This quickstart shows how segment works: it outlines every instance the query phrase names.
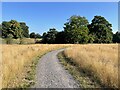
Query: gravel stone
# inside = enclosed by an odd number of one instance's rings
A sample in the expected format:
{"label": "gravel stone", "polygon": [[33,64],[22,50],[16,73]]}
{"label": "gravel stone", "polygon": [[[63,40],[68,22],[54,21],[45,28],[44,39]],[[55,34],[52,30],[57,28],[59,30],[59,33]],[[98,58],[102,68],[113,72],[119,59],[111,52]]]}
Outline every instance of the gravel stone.
{"label": "gravel stone", "polygon": [[78,84],[68,72],[68,71],[64,69],[64,68],[60,63],[57,57],[57,54],[65,49],[61,49],[59,50],[52,51],[48,53],[41,57],[38,63],[36,73],[36,84],[32,87],[37,88],[79,88],[79,85]]}

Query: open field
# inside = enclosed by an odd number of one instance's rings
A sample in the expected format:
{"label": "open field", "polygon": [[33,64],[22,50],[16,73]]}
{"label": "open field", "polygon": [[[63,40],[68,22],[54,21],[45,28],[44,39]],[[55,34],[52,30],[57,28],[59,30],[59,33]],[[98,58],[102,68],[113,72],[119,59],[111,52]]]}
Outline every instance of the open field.
{"label": "open field", "polygon": [[[89,44],[85,45],[76,45],[72,47],[68,48],[64,51],[65,56],[69,58],[75,63],[78,65],[79,65],[79,69],[82,69],[84,73],[88,74],[88,75],[92,76],[97,80],[99,81],[100,79],[101,84],[102,84],[109,87],[118,87],[118,44]],[[119,53],[120,55],[120,52]]]}
{"label": "open field", "polygon": [[[65,55],[79,65],[81,69],[83,69],[84,72],[90,75],[90,74],[101,81],[104,85],[112,87],[117,87],[118,85],[118,44],[86,44],[82,45],[78,44],[70,45],[72,44],[46,44],[20,45],[7,45],[3,44],[5,45],[0,45],[0,51],[2,54],[0,62],[2,66],[0,66],[0,72],[2,69],[2,79],[2,87],[7,87],[5,88],[12,87],[18,87],[18,83],[25,82],[23,79],[27,71],[28,72],[30,71],[26,69],[26,65],[30,65],[35,59],[36,61],[36,57],[41,56],[49,51],[61,48],[71,46],[65,50],[64,53]],[[120,52],[119,53],[120,55]]]}
{"label": "open field", "polygon": [[52,50],[53,50],[69,46],[71,45],[57,45],[53,44],[55,45],[41,44],[37,44],[35,45],[1,45],[2,47],[2,67],[1,66],[0,69],[2,68],[2,75],[3,73],[2,80],[1,79],[0,81],[2,81],[2,86],[2,87],[6,88],[11,87],[17,87],[18,83],[21,83],[22,81],[22,79],[25,73],[23,73],[28,71],[25,68],[25,66],[30,64],[31,63],[32,63],[35,58],[35,57],[40,56]]}

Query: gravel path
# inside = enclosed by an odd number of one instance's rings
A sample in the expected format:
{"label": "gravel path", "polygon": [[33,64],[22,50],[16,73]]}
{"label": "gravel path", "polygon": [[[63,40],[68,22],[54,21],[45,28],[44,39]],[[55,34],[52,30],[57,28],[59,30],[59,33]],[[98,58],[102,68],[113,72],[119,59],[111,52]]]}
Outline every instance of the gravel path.
{"label": "gravel path", "polygon": [[60,64],[58,59],[57,56],[58,53],[64,50],[65,49],[59,49],[61,50],[56,50],[48,53],[41,58],[38,63],[36,75],[36,83],[34,87],[35,88],[77,88],[79,87],[77,83],[75,82],[77,81],[74,81],[73,77],[69,74],[67,70],[65,70],[61,64]]}

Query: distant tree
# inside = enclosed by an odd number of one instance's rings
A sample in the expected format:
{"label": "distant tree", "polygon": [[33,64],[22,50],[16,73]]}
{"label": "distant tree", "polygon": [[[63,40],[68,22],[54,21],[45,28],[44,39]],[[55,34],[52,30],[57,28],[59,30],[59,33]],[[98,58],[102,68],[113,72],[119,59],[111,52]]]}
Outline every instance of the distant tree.
{"label": "distant tree", "polygon": [[120,32],[116,32],[113,36],[113,42],[116,43],[120,43]]}
{"label": "distant tree", "polygon": [[42,36],[45,37],[47,33],[45,31]]}
{"label": "distant tree", "polygon": [[56,34],[56,36],[55,43],[60,44],[62,44],[66,43],[65,40],[65,32],[63,31],[59,32]]}
{"label": "distant tree", "polygon": [[63,24],[65,25],[64,29],[65,35],[65,42],[68,43],[87,43],[89,39],[88,34],[88,30],[87,26],[88,24],[88,20],[84,17],[73,15],[75,16],[71,16],[67,23]]}
{"label": "distant tree", "polygon": [[29,38],[29,27],[25,24],[27,23],[21,22],[20,23],[21,29],[24,31],[22,33],[23,37]]}
{"label": "distant tree", "polygon": [[41,37],[42,37],[42,43],[47,43],[47,36],[46,38],[47,34],[45,31]]}
{"label": "distant tree", "polygon": [[12,20],[8,22],[4,21],[2,23],[2,37],[6,38],[10,36],[7,35],[12,34],[13,36],[13,38],[18,39],[16,38],[21,38],[22,36],[22,30],[19,23],[15,20]]}
{"label": "distant tree", "polygon": [[35,36],[35,32],[31,32],[33,33],[30,33],[30,38],[37,38]]}
{"label": "distant tree", "polygon": [[38,32],[36,35],[35,33],[36,38],[41,38],[41,36]]}
{"label": "distant tree", "polygon": [[57,32],[55,28],[51,28],[53,29],[48,29],[50,30],[46,33],[44,33],[42,37],[43,37],[42,43],[43,41],[43,43],[47,43],[51,44],[55,43],[56,36],[58,32]]}
{"label": "distant tree", "polygon": [[2,36],[2,25],[0,23],[0,39]]}
{"label": "distant tree", "polygon": [[111,27],[113,26],[103,17],[101,16],[94,16],[94,19],[93,19],[91,24],[88,25],[89,30],[89,34],[92,35],[92,39],[94,43],[111,43],[112,41],[113,35]]}

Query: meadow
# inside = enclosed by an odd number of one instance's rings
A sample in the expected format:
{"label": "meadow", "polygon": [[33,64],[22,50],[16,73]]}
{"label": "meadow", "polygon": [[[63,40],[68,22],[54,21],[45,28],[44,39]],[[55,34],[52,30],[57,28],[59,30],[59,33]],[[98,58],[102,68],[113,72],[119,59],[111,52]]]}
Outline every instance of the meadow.
{"label": "meadow", "polygon": [[[85,45],[74,45],[73,47],[67,48],[64,52],[65,56],[71,60],[80,67],[78,68],[82,70],[83,70],[84,73],[88,74],[88,75],[93,77],[97,80],[100,81],[101,84],[107,87],[118,87],[118,64],[119,66],[118,61],[118,44],[89,44]],[[120,52],[119,53],[120,55]]]}
{"label": "meadow", "polygon": [[9,45],[3,44],[5,45],[0,45],[1,46],[0,50],[2,51],[1,54],[2,52],[2,57],[0,61],[2,61],[1,64],[2,62],[0,69],[2,69],[2,71],[0,75],[2,75],[2,80],[1,79],[0,81],[2,81],[2,87],[4,88],[15,87],[20,87],[18,86],[21,82],[25,82],[25,80],[23,80],[25,77],[26,72],[29,72],[28,67],[26,69],[26,66],[31,64],[34,61],[32,60],[36,60],[36,57],[40,56],[39,57],[52,50],[63,48],[71,45],[64,45],[66,44],[61,45],[53,44],[55,45],[48,44],[50,45],[46,44],[39,44],[23,45],[18,45],[12,44],[14,45]]}
{"label": "meadow", "polygon": [[[25,82],[26,71],[27,72],[29,72],[29,67],[28,69],[27,65],[31,65],[36,58],[37,57],[39,58],[46,53],[52,50],[61,49],[59,48],[64,48],[68,47],[64,52],[65,56],[69,58],[71,58],[72,61],[79,65],[80,69],[82,69],[86,72],[84,73],[90,74],[101,81],[104,85],[112,87],[118,87],[118,44],[73,44],[38,44],[20,45],[14,44],[10,45],[2,44],[4,45],[0,45],[0,52],[2,53],[0,63],[0,73],[3,73],[1,74],[0,74],[2,78],[0,78],[0,85],[1,85],[0,87],[6,88],[13,87],[20,87],[18,86],[21,82]],[[119,53],[120,55],[120,52]]]}

